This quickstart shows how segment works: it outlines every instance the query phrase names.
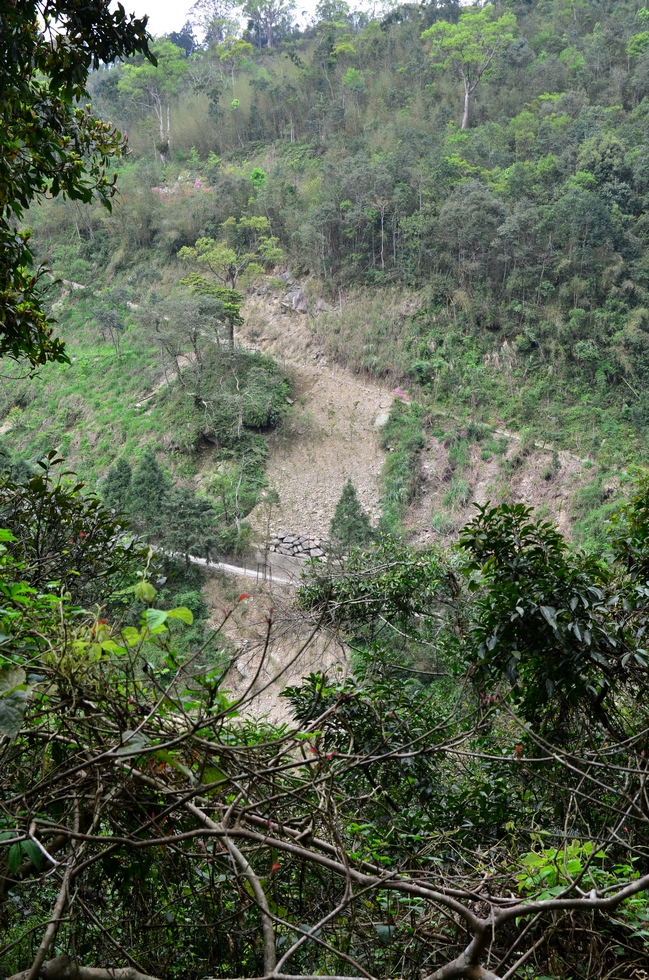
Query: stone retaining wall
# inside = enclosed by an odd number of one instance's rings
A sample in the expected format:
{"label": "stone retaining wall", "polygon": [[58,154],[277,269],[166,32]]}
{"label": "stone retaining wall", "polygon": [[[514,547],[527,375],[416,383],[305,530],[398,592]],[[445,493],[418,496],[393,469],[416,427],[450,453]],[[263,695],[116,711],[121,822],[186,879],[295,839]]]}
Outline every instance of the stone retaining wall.
{"label": "stone retaining wall", "polygon": [[290,534],[280,531],[270,539],[269,552],[285,556],[306,559],[325,556],[326,543],[324,539],[295,534]]}

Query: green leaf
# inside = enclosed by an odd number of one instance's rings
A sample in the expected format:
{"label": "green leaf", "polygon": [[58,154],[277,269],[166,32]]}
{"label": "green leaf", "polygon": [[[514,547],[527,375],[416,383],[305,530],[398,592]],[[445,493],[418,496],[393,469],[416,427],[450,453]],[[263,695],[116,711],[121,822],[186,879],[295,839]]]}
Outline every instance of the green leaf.
{"label": "green leaf", "polygon": [[226,780],[225,774],[217,768],[212,766],[206,766],[203,772],[202,781],[203,784],[211,784]]}
{"label": "green leaf", "polygon": [[21,862],[22,850],[20,843],[14,843],[9,851],[8,859],[9,869],[12,874],[15,874]]}
{"label": "green leaf", "polygon": [[125,648],[119,645],[113,640],[108,640],[101,643],[101,648],[103,651],[115,653],[119,655],[122,655],[126,653]]}
{"label": "green leaf", "polygon": [[141,632],[130,625],[122,630],[122,637],[128,646],[133,646],[141,640]]}
{"label": "green leaf", "polygon": [[388,944],[392,939],[396,930],[395,925],[380,924],[376,924],[375,928],[380,944]]}
{"label": "green leaf", "polygon": [[555,630],[559,628],[556,620],[556,609],[548,606],[540,605],[539,610],[551,628]]}
{"label": "green leaf", "polygon": [[147,609],[144,614],[144,618],[149,629],[152,631],[163,625],[168,616],[167,611],[156,609]]}
{"label": "green leaf", "polygon": [[12,738],[17,735],[21,727],[29,691],[24,670],[20,668],[11,667],[0,670],[0,734],[7,735]]}
{"label": "green leaf", "polygon": [[188,625],[193,625],[193,613],[186,607],[178,607],[171,610],[168,610],[166,614],[169,619],[179,619]]}
{"label": "green leaf", "polygon": [[155,599],[156,592],[155,588],[148,582],[143,580],[137,583],[134,588],[135,595],[141,602],[151,602]]}
{"label": "green leaf", "polygon": [[24,852],[31,861],[37,870],[40,870],[43,857],[42,852],[33,840],[21,841],[21,847]]}

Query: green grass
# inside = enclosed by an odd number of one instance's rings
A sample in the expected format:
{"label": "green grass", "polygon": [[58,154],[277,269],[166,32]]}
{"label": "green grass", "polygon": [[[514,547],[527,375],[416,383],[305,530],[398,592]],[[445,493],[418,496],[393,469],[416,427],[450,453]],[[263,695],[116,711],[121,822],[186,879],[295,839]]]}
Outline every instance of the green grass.
{"label": "green grass", "polygon": [[400,533],[403,516],[408,505],[414,498],[416,493],[419,456],[425,444],[422,428],[422,408],[416,403],[409,405],[399,399],[394,401],[386,424],[382,431],[382,447],[387,450],[387,456],[383,467],[381,484],[382,488],[382,524],[385,530],[395,533]]}
{"label": "green grass", "polygon": [[[285,375],[271,358],[241,350],[220,355],[208,353],[203,380],[203,404],[196,405],[191,389],[191,378],[183,389],[167,367],[168,387],[164,383],[158,347],[151,344],[141,324],[131,318],[121,338],[121,357],[117,356],[113,345],[102,340],[91,316],[95,298],[73,293],[60,312],[61,331],[66,338],[70,364],[47,364],[32,378],[5,379],[0,394],[0,417],[12,427],[0,440],[0,448],[33,462],[55,447],[80,477],[94,485],[119,455],[135,463],[147,445],[167,451],[167,464],[180,476],[193,474],[199,459],[195,451],[203,431],[208,429],[220,450],[229,458],[233,451],[260,453],[248,444],[258,432],[274,426],[280,420],[289,388]],[[163,386],[144,402],[145,396],[151,395],[162,382]]]}

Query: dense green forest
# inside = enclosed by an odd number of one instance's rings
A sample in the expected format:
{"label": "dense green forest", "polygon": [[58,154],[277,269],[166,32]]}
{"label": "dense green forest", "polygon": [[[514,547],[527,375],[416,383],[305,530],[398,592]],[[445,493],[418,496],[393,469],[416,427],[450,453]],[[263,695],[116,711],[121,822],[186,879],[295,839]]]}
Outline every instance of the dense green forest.
{"label": "dense green forest", "polygon": [[[243,8],[199,0],[182,30],[161,39],[108,0],[31,0],[0,5],[0,863],[0,974],[10,980],[228,980],[356,980],[642,980],[649,975],[648,629],[649,605],[649,279],[646,202],[649,191],[649,8],[621,0],[536,0],[462,5],[456,0],[390,6],[371,14],[323,0],[308,26],[297,27],[288,0],[249,0]],[[266,471],[272,434],[286,432],[296,407],[290,370],[252,345],[245,317],[284,296],[289,286],[308,311],[304,330],[337,363],[363,379],[397,384],[382,429],[381,519],[372,523],[349,479],[332,516],[327,560],[309,561],[297,589],[223,582],[211,593],[191,557],[251,555],[250,512],[279,503]],[[421,455],[432,438],[448,453],[447,511],[470,505],[469,458],[493,462],[505,487],[535,451],[546,453],[541,480],[551,486],[569,451],[580,472],[570,541],[544,513],[510,499],[477,507],[463,527],[433,509],[430,525],[452,543],[413,545],[407,513],[421,492]]]}

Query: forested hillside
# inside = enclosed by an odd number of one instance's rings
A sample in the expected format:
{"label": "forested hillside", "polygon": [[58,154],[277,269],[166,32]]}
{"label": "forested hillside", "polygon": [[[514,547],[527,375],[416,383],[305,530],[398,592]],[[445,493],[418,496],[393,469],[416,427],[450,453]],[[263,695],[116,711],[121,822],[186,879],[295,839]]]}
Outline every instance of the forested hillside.
{"label": "forested hillside", "polygon": [[[271,247],[282,248],[285,264],[315,280],[324,297],[334,300],[351,292],[357,316],[326,325],[329,349],[354,368],[419,383],[427,394],[487,418],[495,412],[559,446],[570,445],[621,463],[644,455],[646,434],[647,255],[644,203],[649,184],[646,97],[649,93],[648,16],[636,2],[555,2],[494,5],[499,34],[492,59],[471,95],[468,126],[461,129],[464,99],[461,65],[485,60],[492,47],[477,14],[465,12],[459,26],[436,34],[436,25],[457,25],[461,7],[451,3],[398,6],[379,20],[352,14],[344,4],[322,4],[313,28],[266,48],[228,38],[190,56],[167,40],[158,42],[159,70],[135,63],[103,69],[91,78],[95,107],[129,136],[133,156],[122,165],[121,192],[110,220],[93,207],[71,208],[59,202],[34,217],[40,251],[67,277],[88,283],[122,277],[135,292],[203,237],[248,258],[253,270],[217,274],[227,286],[251,282]],[[363,316],[363,291],[386,287],[417,291],[417,308],[398,323]],[[516,397],[511,396],[504,362],[513,363]]]}
{"label": "forested hillside", "polygon": [[[649,8],[628,0],[433,1],[362,11],[323,0],[309,24],[297,26],[291,0],[198,0],[182,30],[161,39],[108,0],[29,0],[0,6],[0,976],[13,980],[583,980],[644,980],[649,974],[649,650],[649,224]],[[267,575],[271,543],[312,555],[294,581]],[[293,492],[293,519],[325,529],[315,549],[274,526],[283,502]],[[253,563],[252,577],[198,570],[196,558]]]}
{"label": "forested hillside", "polygon": [[598,464],[574,516],[605,506],[609,471],[646,459],[648,414],[646,385],[649,309],[644,201],[649,187],[646,98],[649,93],[649,17],[637,3],[504,3],[482,12],[449,2],[394,7],[373,19],[342,4],[321,4],[312,25],[300,33],[287,16],[277,18],[271,47],[257,16],[243,33],[218,5],[199,4],[194,21],[208,21],[207,41],[200,47],[189,22],[180,34],[154,42],[158,68],[143,59],[102,66],[89,80],[94,110],[128,134],[131,155],[117,162],[120,190],[110,215],[98,203],[47,199],[28,215],[37,254],[64,281],[48,291],[62,334],[74,348],[73,370],[47,367],[36,382],[4,382],[2,398],[9,448],[32,461],[54,444],[95,482],[122,453],[134,464],[149,440],[171,453],[167,465],[178,466],[173,450],[196,448],[203,432],[212,439],[215,427],[191,407],[148,398],[176,369],[177,356],[195,358],[185,384],[204,404],[216,381],[199,377],[207,333],[233,331],[244,295],[261,289],[282,296],[281,269],[305,284],[314,335],[331,359],[367,375],[409,387],[424,408],[445,413],[430,420],[431,429],[464,439],[466,421],[504,426],[554,450],[569,450]]}

